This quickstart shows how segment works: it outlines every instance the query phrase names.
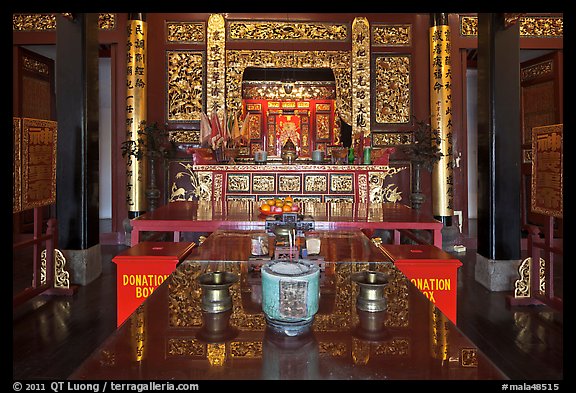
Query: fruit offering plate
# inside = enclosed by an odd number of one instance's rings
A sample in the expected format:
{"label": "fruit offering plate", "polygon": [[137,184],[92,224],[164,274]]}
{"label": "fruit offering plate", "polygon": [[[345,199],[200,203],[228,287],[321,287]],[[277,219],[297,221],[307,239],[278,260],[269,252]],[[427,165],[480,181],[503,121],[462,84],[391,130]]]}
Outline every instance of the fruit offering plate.
{"label": "fruit offering plate", "polygon": [[282,214],[282,212],[270,211],[265,211],[260,208],[259,209],[260,213],[267,216],[280,215]]}

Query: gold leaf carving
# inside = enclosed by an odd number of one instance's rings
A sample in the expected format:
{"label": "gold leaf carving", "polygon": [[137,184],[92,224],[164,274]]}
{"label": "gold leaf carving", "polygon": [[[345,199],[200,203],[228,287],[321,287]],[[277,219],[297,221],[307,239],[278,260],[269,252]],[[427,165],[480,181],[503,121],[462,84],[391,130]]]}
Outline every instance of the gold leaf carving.
{"label": "gold leaf carving", "polygon": [[169,121],[185,121],[200,120],[202,111],[203,90],[202,85],[204,69],[203,66],[203,53],[199,52],[183,51],[167,51],[167,116]]}

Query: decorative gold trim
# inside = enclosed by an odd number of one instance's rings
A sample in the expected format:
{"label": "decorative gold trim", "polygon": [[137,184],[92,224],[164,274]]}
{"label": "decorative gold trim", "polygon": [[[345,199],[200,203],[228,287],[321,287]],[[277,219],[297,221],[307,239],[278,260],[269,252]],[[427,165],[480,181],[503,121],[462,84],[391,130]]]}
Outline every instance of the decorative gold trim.
{"label": "decorative gold trim", "polygon": [[563,218],[563,124],[557,124],[548,126],[534,127],[532,130],[532,165],[531,188],[531,211],[534,212],[559,218]]}
{"label": "decorative gold trim", "polygon": [[549,60],[542,62],[520,69],[521,75],[521,81],[526,81],[540,77],[553,74],[553,67],[554,63],[553,60]]}
{"label": "decorative gold trim", "polygon": [[563,17],[545,17],[541,16],[531,17],[524,17],[520,18],[520,37],[527,37],[550,38],[563,38]]}
{"label": "decorative gold trim", "polygon": [[22,210],[22,185],[21,183],[22,177],[22,118],[13,117],[13,214]]}
{"label": "decorative gold trim", "polygon": [[398,191],[398,187],[393,182],[384,186],[386,177],[391,177],[404,170],[408,167],[390,167],[385,171],[372,171],[368,172],[369,196],[369,201],[372,203],[390,202],[395,203],[402,200],[402,192]]}
{"label": "decorative gold trim", "polygon": [[363,17],[358,17],[354,19],[352,26],[352,91],[352,138],[353,140],[361,136],[366,137],[370,136],[371,118],[370,85],[371,81],[370,74],[370,27],[367,19]]}
{"label": "decorative gold trim", "polygon": [[411,119],[412,108],[411,99],[411,67],[410,56],[398,55],[385,55],[375,57],[375,71],[376,77],[375,86],[375,122],[381,124],[409,123]]}
{"label": "decorative gold trim", "polygon": [[57,155],[57,143],[58,123],[54,121],[46,120],[22,118],[21,129],[22,133],[21,138],[21,162],[22,166],[21,171],[21,209],[26,210],[38,207],[50,205],[56,203],[56,177]]}
{"label": "decorative gold trim", "polygon": [[200,144],[200,130],[169,130],[169,140],[172,142],[179,143],[196,144]]}
{"label": "decorative gold trim", "polygon": [[366,203],[368,200],[368,176],[365,174],[359,174],[358,177],[358,190],[359,202],[362,203]]}
{"label": "decorative gold trim", "polygon": [[141,304],[129,318],[130,328],[130,341],[133,360],[137,362],[140,362],[146,358],[146,350],[147,346],[146,339],[146,319],[145,304]]}
{"label": "decorative gold trim", "polygon": [[194,22],[166,21],[166,42],[170,44],[177,43],[203,43],[206,41],[205,24],[204,22]]}
{"label": "decorative gold trim", "polygon": [[232,341],[230,344],[231,357],[242,358],[248,358],[255,359],[262,358],[263,354],[263,347],[261,341]]}
{"label": "decorative gold trim", "polygon": [[[56,14],[44,13],[33,13],[29,14],[13,14],[12,20],[13,22],[13,31],[29,32],[50,31],[56,30]],[[116,14],[112,13],[99,13],[98,22],[98,28],[101,30],[113,30],[116,26]]]}
{"label": "decorative gold trim", "polygon": [[474,16],[460,16],[460,35],[465,36],[477,36],[478,32],[478,17]]}
{"label": "decorative gold trim", "polygon": [[179,164],[186,170],[176,173],[175,179],[179,179],[185,176],[187,176],[190,182],[191,187],[188,189],[192,192],[187,195],[187,190],[182,187],[178,187],[174,181],[172,184],[169,202],[192,200],[210,201],[212,197],[212,184],[213,180],[211,171],[195,171],[193,167],[190,163],[184,163],[180,162]]}
{"label": "decorative gold trim", "polygon": [[[54,249],[54,288],[65,289],[69,289],[70,284],[69,277],[69,273],[65,270],[66,260],[63,254],[59,249]],[[41,266],[40,271],[41,273],[40,282],[43,286],[47,281],[47,251],[45,248],[41,253]]]}
{"label": "decorative gold trim", "polygon": [[34,72],[41,75],[43,77],[48,77],[49,75],[49,70],[48,66],[45,62],[41,62],[35,59],[31,58],[27,56],[23,56],[23,68],[27,70],[28,71]]}
{"label": "decorative gold trim", "polygon": [[461,350],[460,363],[462,367],[471,368],[477,368],[478,366],[478,349],[476,348],[462,348]]}
{"label": "decorative gold trim", "polygon": [[432,175],[432,206],[434,216],[444,217],[453,215],[454,186],[453,173],[453,135],[452,112],[452,84],[451,61],[450,29],[448,25],[431,26],[429,31],[430,59],[430,90],[431,128],[438,133],[439,142],[438,147],[442,155],[439,161],[434,164]]}
{"label": "decorative gold trim", "polygon": [[[279,81],[242,81],[243,98],[248,99],[264,99],[268,100],[275,99],[296,99],[300,100],[319,99],[336,99],[336,91],[335,82],[317,81],[304,81],[294,82],[293,90],[288,95],[284,90],[284,83]],[[310,105],[306,102],[298,102],[299,108],[306,107],[303,105]],[[247,109],[251,111],[256,109]]]}
{"label": "decorative gold trim", "polygon": [[[209,114],[215,111],[221,115],[225,108],[225,103],[226,81],[227,76],[226,67],[226,53],[225,48],[226,42],[224,17],[219,14],[211,14],[208,20],[207,37],[207,70],[206,87],[207,95],[206,110]],[[240,85],[237,86],[236,94],[240,95]]]}
{"label": "decorative gold trim", "polygon": [[[146,121],[147,111],[147,23],[141,20],[128,20],[128,34],[126,68],[127,87],[126,92],[126,136],[129,141],[136,144],[141,139],[140,126]],[[132,155],[126,155],[127,174],[126,185],[127,189],[126,200],[129,212],[145,212],[147,204],[145,193],[147,175],[146,160],[138,159]]]}
{"label": "decorative gold trim", "polygon": [[278,175],[278,191],[282,193],[283,192],[287,192],[300,193],[301,187],[301,175]]}
{"label": "decorative gold trim", "polygon": [[[563,38],[563,17],[549,17],[539,16],[529,17],[520,17],[520,37],[545,38]],[[478,16],[460,16],[460,34],[463,36],[468,36],[472,37],[478,35]]]}
{"label": "decorative gold trim", "polygon": [[372,137],[373,146],[376,147],[395,146],[399,145],[412,144],[414,139],[414,134],[411,132],[373,132]]}
{"label": "decorative gold trim", "polygon": [[[531,298],[531,275],[532,257],[528,257],[522,261],[518,268],[518,273],[520,278],[515,281],[514,286],[514,298]],[[545,271],[545,261],[543,258],[539,258],[539,293],[544,295],[545,291],[546,274]]]}
{"label": "decorative gold trim", "polygon": [[206,344],[200,341],[195,338],[181,337],[171,337],[167,339],[166,344],[167,347],[166,352],[167,356],[172,357],[189,357],[196,358],[194,357],[203,358],[206,356]]}
{"label": "decorative gold trim", "polygon": [[204,53],[196,51],[166,51],[166,58],[167,65],[166,90],[166,112],[168,121],[173,122],[181,122],[200,121],[203,110],[203,104],[204,96],[203,92],[204,68]]}
{"label": "decorative gold trim", "polygon": [[384,46],[397,47],[410,46],[412,43],[412,33],[411,24],[388,24],[374,23],[371,28],[372,32],[372,46]]}
{"label": "decorative gold trim", "polygon": [[343,42],[348,40],[348,33],[349,25],[345,23],[315,22],[290,22],[268,21],[228,21],[228,39],[232,41],[260,41],[275,42],[280,41],[284,42],[297,41],[322,41]]}

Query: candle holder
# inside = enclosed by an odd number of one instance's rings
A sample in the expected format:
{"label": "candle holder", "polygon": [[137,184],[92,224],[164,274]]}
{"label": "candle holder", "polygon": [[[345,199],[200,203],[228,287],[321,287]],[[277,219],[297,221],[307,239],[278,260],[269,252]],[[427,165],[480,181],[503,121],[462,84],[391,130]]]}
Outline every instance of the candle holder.
{"label": "candle holder", "polygon": [[356,305],[359,310],[370,312],[377,312],[386,310],[386,299],[384,296],[384,289],[388,282],[387,275],[381,272],[373,271],[362,271],[351,274],[351,279],[359,285],[359,293],[357,297]]}
{"label": "candle holder", "polygon": [[229,310],[217,313],[203,312],[202,317],[203,323],[201,328],[198,332],[196,337],[201,341],[208,343],[219,343],[228,341],[237,336],[238,330],[230,325],[230,319],[232,312],[231,308]]}
{"label": "candle holder", "polygon": [[238,275],[231,272],[216,271],[212,272],[204,273],[197,278],[202,289],[202,293],[201,310],[210,313],[217,313],[226,311],[232,309],[232,300],[230,294],[229,288],[232,284],[236,283],[239,279]]}
{"label": "candle holder", "polygon": [[354,336],[364,341],[373,342],[377,342],[385,340],[391,337],[390,331],[383,325],[386,318],[387,312],[385,311],[372,312],[364,311],[358,309],[357,313],[359,321],[353,332]]}

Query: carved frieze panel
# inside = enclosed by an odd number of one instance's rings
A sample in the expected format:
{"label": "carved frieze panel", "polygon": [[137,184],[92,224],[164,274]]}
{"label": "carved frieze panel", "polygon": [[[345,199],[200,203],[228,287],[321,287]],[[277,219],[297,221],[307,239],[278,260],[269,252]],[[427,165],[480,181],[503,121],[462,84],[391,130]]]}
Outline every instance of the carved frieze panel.
{"label": "carved frieze panel", "polygon": [[169,139],[171,142],[187,144],[200,144],[200,130],[169,130]]}
{"label": "carved frieze panel", "polygon": [[278,189],[281,194],[286,192],[291,193],[301,193],[301,175],[278,175]]}
{"label": "carved frieze panel", "polygon": [[[13,14],[12,18],[13,20],[13,30],[16,31],[32,32],[37,31],[52,31],[56,30],[56,14],[48,13],[34,13],[24,14]],[[111,30],[116,28],[116,14],[112,13],[100,13],[98,17],[98,28],[101,30]]]}
{"label": "carved frieze panel", "polygon": [[254,192],[275,192],[275,175],[258,175],[254,174],[252,181],[252,187]]}
{"label": "carved frieze panel", "polygon": [[400,123],[404,124],[410,122],[412,109],[411,100],[411,79],[410,75],[411,65],[411,61],[410,56],[398,55],[375,56],[375,72],[376,76],[375,87],[375,122],[381,124],[396,124]]}
{"label": "carved frieze panel", "polygon": [[372,46],[410,46],[412,42],[412,33],[410,24],[372,24]]}
{"label": "carved frieze panel", "polygon": [[204,43],[206,39],[205,30],[205,24],[202,22],[166,22],[166,41],[169,43]]}
{"label": "carved frieze panel", "polygon": [[257,41],[346,41],[348,37],[349,24],[344,23],[316,22],[295,22],[273,21],[228,21],[228,40]]}
{"label": "carved frieze panel", "polygon": [[227,192],[250,192],[250,174],[228,174],[227,179]]}
{"label": "carved frieze panel", "polygon": [[553,74],[554,68],[554,64],[553,60],[549,60],[542,62],[520,69],[521,75],[521,80],[522,82],[540,77],[547,76]]}
{"label": "carved frieze panel", "polygon": [[412,132],[374,132],[372,135],[372,143],[374,147],[385,146],[393,146],[413,143],[414,136]]}
{"label": "carved frieze panel", "polygon": [[354,193],[354,174],[330,174],[330,191],[336,193]]}
{"label": "carved frieze panel", "polygon": [[200,121],[203,105],[204,52],[195,51],[167,51],[167,72],[166,85],[167,120],[172,122],[195,121]]}
{"label": "carved frieze panel", "polygon": [[[563,38],[563,17],[556,17],[538,16],[530,17],[526,16],[519,19],[520,27],[520,37],[553,38]],[[478,36],[478,17],[474,16],[460,16],[460,34],[463,36]]]}
{"label": "carved frieze panel", "polygon": [[328,189],[327,184],[328,184],[326,175],[320,175],[304,174],[304,191],[307,192],[322,193],[326,193]]}

